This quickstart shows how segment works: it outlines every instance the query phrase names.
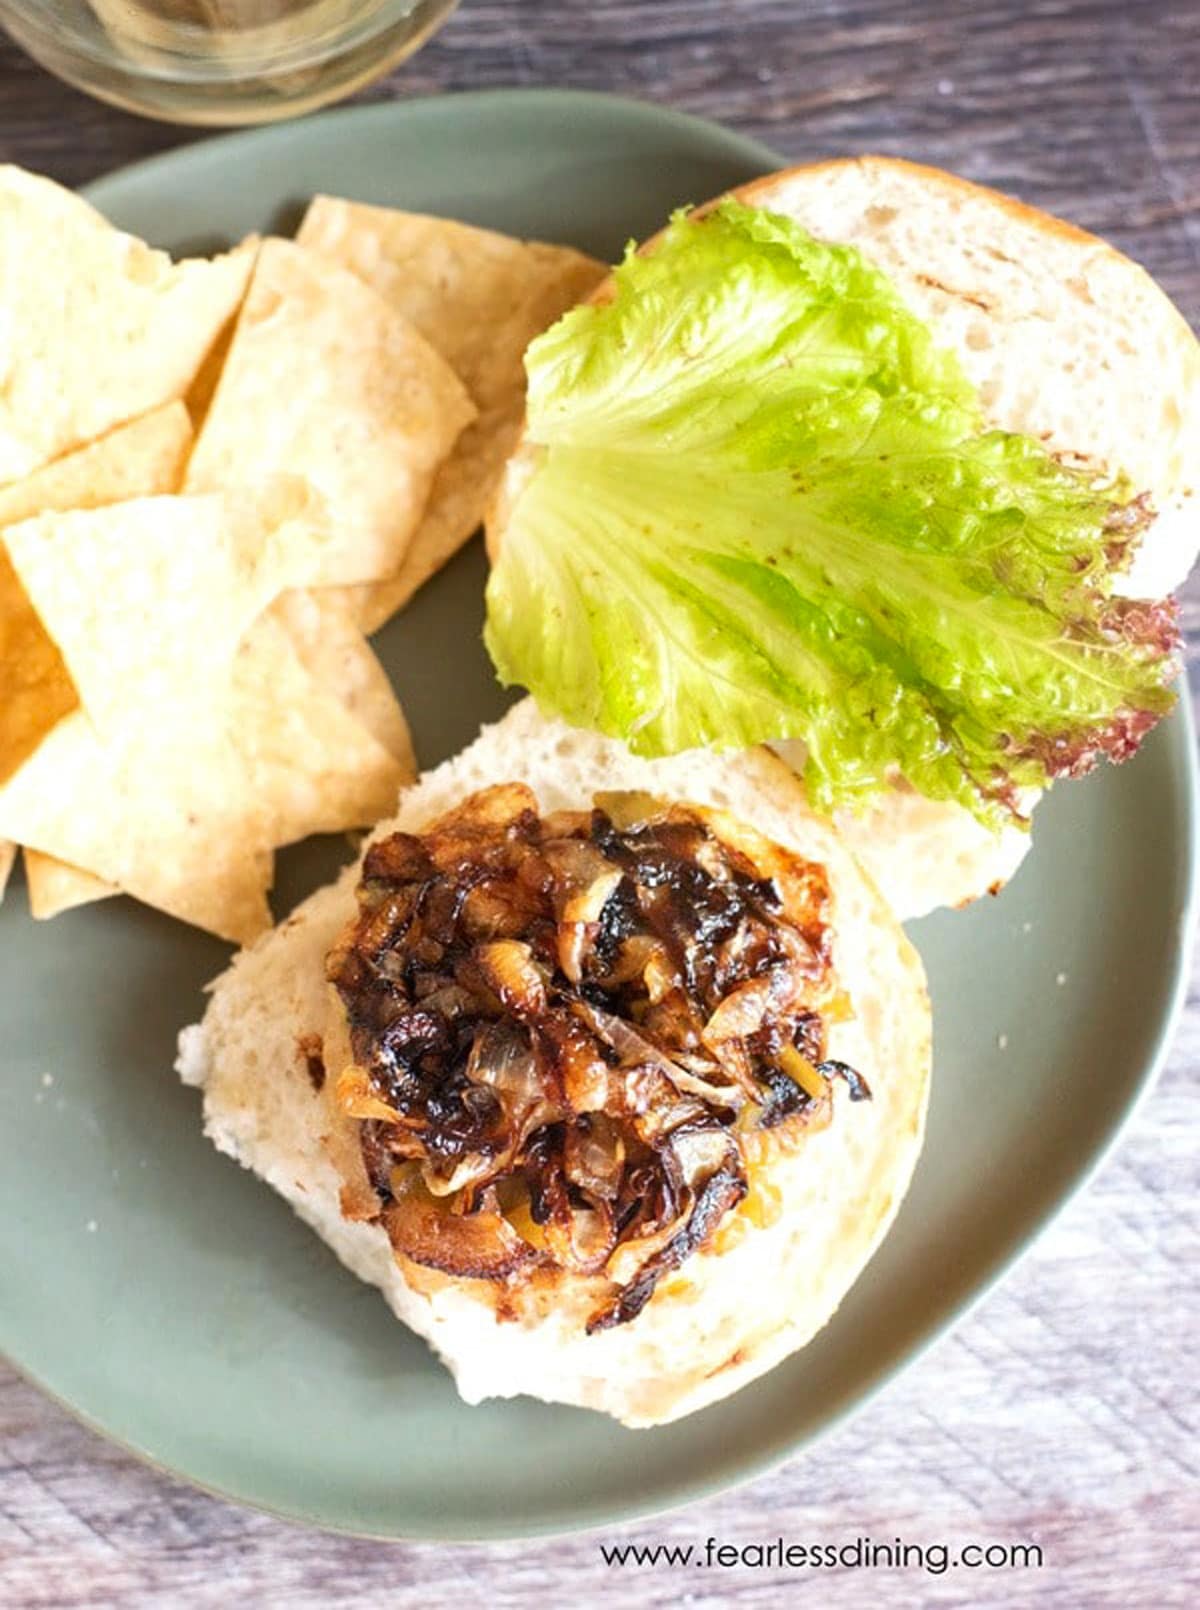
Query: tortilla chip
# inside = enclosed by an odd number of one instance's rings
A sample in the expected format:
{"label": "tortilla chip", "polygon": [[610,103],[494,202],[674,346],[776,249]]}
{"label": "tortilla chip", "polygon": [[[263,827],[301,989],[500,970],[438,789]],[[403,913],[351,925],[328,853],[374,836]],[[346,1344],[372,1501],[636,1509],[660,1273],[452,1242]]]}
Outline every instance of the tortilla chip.
{"label": "tortilla chip", "polygon": [[[36,615],[11,569],[13,589],[34,624],[17,662],[28,669],[35,647],[57,656],[59,638],[72,672],[60,671],[72,701],[78,685],[84,708],[41,721],[36,742],[20,746],[27,757],[0,790],[0,834],[70,865],[58,874],[53,900],[61,903],[72,880],[78,898],[102,892],[79,871],[225,937],[244,941],[265,926],[273,846],[312,832],[367,824],[395,801],[403,769],[331,692],[320,689],[301,665],[282,626],[258,618],[275,595],[308,575],[324,540],[306,516],[306,490],[274,485],[264,509],[216,496],[142,498],[100,509],[39,516],[0,533],[0,557],[12,555],[37,603]],[[9,627],[18,613],[10,608],[0,618]]]}
{"label": "tortilla chip", "polygon": [[184,488],[192,492],[258,484],[271,476],[306,480],[320,496],[336,539],[327,550],[326,584],[371,580],[395,573],[425,508],[436,471],[476,410],[454,373],[417,331],[354,275],[289,242],[268,239],[263,245],[222,373],[188,470]]}
{"label": "tortilla chip", "polygon": [[[139,495],[173,491],[179,484],[193,437],[187,411],[182,402],[174,401],[116,429],[98,441],[54,461],[22,480],[0,490],[0,528],[47,511],[94,507]],[[35,916],[42,917],[112,892],[111,887],[78,869],[32,852],[25,857],[30,903]],[[32,608],[22,588],[18,608],[24,617],[30,642],[36,641],[35,657],[53,664],[58,653],[42,628],[29,625]],[[0,642],[4,638],[17,582],[6,553],[0,553],[0,564],[8,579],[0,588]],[[0,781],[24,758],[29,746],[15,745],[15,759],[9,738],[8,757],[0,753]],[[11,697],[8,657],[0,653],[0,702]],[[43,709],[32,730],[49,730],[55,706],[53,702]],[[30,656],[24,648],[16,650],[26,665]],[[0,866],[7,877],[6,857],[0,853]],[[11,864],[15,846],[6,855]],[[73,692],[67,709],[76,703]]]}
{"label": "tortilla chip", "polygon": [[223,727],[197,720],[182,724],[169,719],[127,726],[104,742],[81,710],[60,722],[0,791],[0,834],[83,869],[182,919],[237,942],[246,942],[270,924],[265,896],[271,864],[260,839],[246,830],[236,795],[239,767]]}
{"label": "tortilla chip", "polygon": [[356,626],[344,589],[326,588],[313,591],[294,590],[283,594],[272,607],[271,615],[283,625],[303,666],[317,684],[333,692],[380,744],[400,763],[404,782],[412,781],[417,773],[409,726],[388,677],[360,629]]}
{"label": "tortilla chip", "polygon": [[204,358],[240,304],[254,259],[254,247],[242,248],[211,261],[172,262],[168,255],[116,230],[83,200],[49,181],[10,167],[0,168],[0,277],[5,315],[5,348],[0,403],[0,485],[22,478],[49,461],[186,392]]}
{"label": "tortilla chip", "polygon": [[199,433],[208,414],[231,346],[236,322],[231,321],[211,349],[201,365],[184,398],[194,432]]}
{"label": "tortilla chip", "polygon": [[524,412],[524,352],[529,342],[596,286],[608,271],[604,265],[570,248],[524,241],[447,220],[318,196],[310,205],[297,236],[299,243],[354,272],[420,331],[462,379],[478,408],[478,417],[463,433],[437,477],[427,510],[396,574],[375,587],[355,589],[355,609],[360,625],[372,632],[394,613],[479,527],[505,461],[516,442]]}
{"label": "tortilla chip", "polygon": [[117,887],[79,868],[27,847],[24,852],[25,873],[31,915],[37,920],[46,920],[66,910],[113,896],[120,892]]}
{"label": "tortilla chip", "polygon": [[230,729],[240,763],[242,792],[249,795],[244,810],[258,812],[251,830],[272,845],[290,843],[314,833],[369,826],[393,809],[401,786],[412,778],[411,762],[407,770],[349,709],[335,688],[324,688],[302,661],[288,632],[271,613],[256,623],[239,652],[234,674]]}
{"label": "tortilla chip", "polygon": [[17,848],[16,844],[10,841],[0,840],[0,900],[2,900],[15,860]]}
{"label": "tortilla chip", "polygon": [[88,509],[141,496],[178,490],[193,438],[188,412],[182,401],[173,401],[113,430],[107,436],[51,462],[24,479],[0,489],[0,527],[11,525],[45,512]]}
{"label": "tortilla chip", "polygon": [[[278,593],[319,567],[324,535],[303,516],[292,522],[293,505],[285,495],[262,509],[211,495],[140,498],[98,509],[43,515],[3,530],[0,538],[41,625],[54,641],[85,710],[103,735],[161,713],[183,719],[182,712],[221,695],[238,645],[252,622]],[[38,666],[39,690],[51,679],[50,669]],[[25,633],[25,652],[32,657],[32,630]]]}
{"label": "tortilla chip", "polygon": [[53,727],[78,706],[78,696],[61,652],[46,632],[0,540],[0,784],[19,768]]}
{"label": "tortilla chip", "polygon": [[309,835],[369,825],[392,808],[405,775],[401,766],[350,713],[335,694],[322,689],[302,666],[283,627],[268,616],[256,623],[236,655],[226,710],[191,712],[187,724],[167,718],[125,727],[103,740],[80,711],[60,723],[0,792],[0,832],[112,884],[161,909],[231,940],[246,942],[270,924],[264,893],[270,884],[272,847]]}

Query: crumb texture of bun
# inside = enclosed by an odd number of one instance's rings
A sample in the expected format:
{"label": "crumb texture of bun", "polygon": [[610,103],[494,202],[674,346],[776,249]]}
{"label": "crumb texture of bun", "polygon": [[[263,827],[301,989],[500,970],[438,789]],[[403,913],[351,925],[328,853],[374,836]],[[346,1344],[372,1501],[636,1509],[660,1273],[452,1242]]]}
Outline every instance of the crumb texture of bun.
{"label": "crumb texture of bun", "polygon": [[[469,1402],[521,1394],[602,1410],[633,1426],[661,1424],[730,1394],[799,1348],[827,1321],[880,1242],[904,1194],[922,1141],[930,1062],[929,1008],[921,963],[882,898],[827,824],[812,816],[792,772],[767,750],[731,758],[695,752],[653,762],[634,757],[619,743],[548,720],[526,699],[464,751],[404,791],[396,818],[375,832],[419,831],[475,790],[506,779],[528,783],[544,812],[586,807],[599,789],[634,789],[724,810],[784,846],[827,866],[834,899],[834,964],[856,1016],[830,1027],[828,1053],[865,1073],[875,1099],[851,1104],[839,1089],[832,1123],[769,1164],[769,1186],[783,1207],[772,1223],[746,1224],[726,1250],[696,1252],[659,1290],[635,1320],[588,1337],[583,1328],[594,1295],[564,1279],[545,1303],[523,1303],[516,1318],[499,1317],[491,1283],[451,1278],[397,1262],[379,1224],[346,1220],[339,1206],[352,1186],[355,1126],[332,1105],[332,1088],[347,1048],[342,1014],[324,977],[324,956],[354,910],[354,867],[245,952],[216,983],[204,1021],[181,1035],[178,1070],[185,1081],[203,1088],[206,1131],[218,1147],[267,1180],[360,1277],[378,1286],[397,1315],[431,1343]],[[326,1078],[313,1078],[312,1056],[319,1046]]]}
{"label": "crumb texture of bun", "polygon": [[[857,814],[846,808],[835,813],[833,822],[840,837],[881,891],[900,921],[914,920],[942,907],[961,908],[985,893],[998,893],[1016,873],[1032,845],[1031,831],[1008,825],[996,833],[959,805],[930,799],[901,781]],[[803,773],[804,745],[784,742],[770,746],[789,766]],[[1031,811],[1039,796],[1029,790],[1023,806]]]}

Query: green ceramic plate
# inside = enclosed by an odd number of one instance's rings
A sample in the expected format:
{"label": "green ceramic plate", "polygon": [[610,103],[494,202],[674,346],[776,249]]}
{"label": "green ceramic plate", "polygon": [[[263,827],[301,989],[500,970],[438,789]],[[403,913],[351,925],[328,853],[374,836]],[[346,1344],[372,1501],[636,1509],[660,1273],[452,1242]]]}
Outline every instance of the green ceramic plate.
{"label": "green ceramic plate", "polygon": [[[1156,1070],[1181,992],[1193,858],[1192,738],[1182,716],[1162,726],[1132,765],[1059,790],[1039,813],[1036,849],[1004,896],[915,926],[935,997],[936,1071],[927,1147],[894,1233],[817,1342],[737,1397],[667,1430],[631,1433],[594,1415],[521,1401],[466,1409],[433,1359],[274,1197],[200,1138],[198,1098],[170,1073],[177,1030],[202,1012],[201,985],[227,961],[227,948],[122,899],[34,926],[16,889],[0,909],[3,1076],[0,1080],[0,1343],[17,1365],[89,1423],[161,1465],[232,1497],[323,1526],[409,1539],[499,1538],[601,1524],[688,1500],[753,1473],[806,1444],[912,1358],[1008,1265],[1094,1165]],[[287,227],[314,190],[436,211],[613,255],[669,212],[777,165],[768,151],[706,124],[615,99],[563,93],[512,93],[373,107],[191,147],[95,185],[91,197],[118,223],[174,248],[216,245],[250,230]],[[503,705],[479,644],[484,560],[477,544],[451,565],[379,640],[428,765],[451,753]],[[285,857],[279,910],[328,875],[339,849],[326,842]]]}

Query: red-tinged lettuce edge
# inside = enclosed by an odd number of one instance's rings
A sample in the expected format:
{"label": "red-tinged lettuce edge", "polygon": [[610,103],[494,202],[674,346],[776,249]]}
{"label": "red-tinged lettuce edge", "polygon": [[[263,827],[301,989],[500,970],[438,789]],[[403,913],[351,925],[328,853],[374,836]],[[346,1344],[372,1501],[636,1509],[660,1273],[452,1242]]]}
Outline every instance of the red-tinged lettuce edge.
{"label": "red-tinged lettuce edge", "polygon": [[610,303],[574,310],[530,347],[527,434],[539,457],[511,511],[488,590],[487,644],[503,681],[523,684],[565,720],[621,737],[643,756],[790,738],[807,743],[809,795],[821,810],[863,805],[898,773],[930,798],[958,802],[992,825],[1021,819],[1026,791],[1130,756],[1171,705],[1180,629],[1175,604],[1114,598],[1111,590],[1155,516],[1148,496],[1055,456],[1038,440],[987,428],[970,381],[881,273],[857,249],[817,241],[789,219],[728,202],[700,218],[677,214],[651,256],[626,255]]}

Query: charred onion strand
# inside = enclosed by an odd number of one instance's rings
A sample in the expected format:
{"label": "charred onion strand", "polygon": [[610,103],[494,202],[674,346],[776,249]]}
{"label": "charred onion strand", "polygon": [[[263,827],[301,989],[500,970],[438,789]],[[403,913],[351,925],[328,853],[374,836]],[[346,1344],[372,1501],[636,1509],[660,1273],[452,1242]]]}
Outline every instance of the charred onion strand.
{"label": "charred onion strand", "polygon": [[477,793],[421,835],[396,833],[372,846],[365,859],[356,916],[328,959],[328,974],[346,1008],[354,1061],[335,1085],[344,1110],[359,1122],[363,1160],[395,1252],[415,1263],[464,1278],[511,1282],[548,1267],[606,1279],[609,1288],[587,1325],[591,1333],[633,1320],[662,1280],[702,1246],[746,1195],[748,1158],[760,1154],[771,1132],[818,1126],[831,1116],[830,1078],[843,1078],[854,1101],[871,1094],[856,1070],[825,1058],[826,1018],[845,1012],[832,975],[824,869],[762,841],[753,854],[722,837],[716,814],[638,794],[600,796],[594,810],[541,817],[527,787],[506,783]]}

